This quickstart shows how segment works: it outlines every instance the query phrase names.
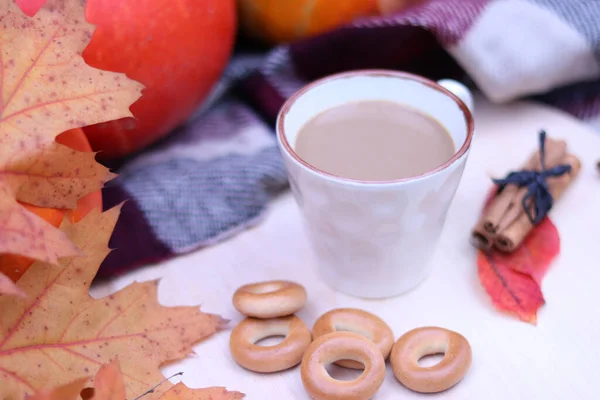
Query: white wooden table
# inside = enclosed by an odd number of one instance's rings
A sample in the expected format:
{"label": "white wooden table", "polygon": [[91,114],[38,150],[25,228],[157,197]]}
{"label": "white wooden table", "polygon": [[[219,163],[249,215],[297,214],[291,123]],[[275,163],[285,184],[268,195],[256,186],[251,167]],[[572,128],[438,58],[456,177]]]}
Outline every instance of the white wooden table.
{"label": "white wooden table", "polygon": [[[231,304],[231,295],[237,287],[251,281],[274,279],[291,279],[304,285],[308,292],[308,305],[297,314],[311,327],[318,315],[334,307],[357,307],[376,313],[389,323],[397,337],[409,329],[426,325],[436,325],[458,331],[467,337],[473,348],[473,365],[464,380],[449,391],[435,395],[421,395],[410,391],[397,383],[388,365],[387,377],[375,399],[410,399],[423,398],[504,400],[509,399],[590,399],[600,399],[600,393],[596,388],[600,372],[600,252],[600,200],[600,176],[594,167],[600,156],[600,134],[565,115],[538,105],[523,103],[507,106],[493,106],[478,98],[476,105],[476,133],[469,161],[448,217],[444,234],[434,260],[435,268],[431,276],[415,290],[394,299],[369,301],[353,298],[334,292],[322,282],[313,267],[312,254],[304,235],[298,211],[289,193],[276,200],[264,222],[226,242],[162,264],[141,269],[92,290],[93,296],[103,296],[132,282],[162,278],[159,290],[160,301],[166,305],[192,305],[201,303],[204,311],[217,313],[231,320],[232,326],[242,319]],[[551,137],[565,137],[572,152],[581,158],[584,166],[580,176],[550,214],[562,235],[562,252],[551,268],[542,286],[547,303],[539,314],[537,327],[507,316],[495,310],[477,278],[475,252],[468,242],[469,234],[490,183],[489,174],[503,175],[510,168],[517,167],[537,146],[537,132],[544,127]],[[222,386],[244,392],[249,400],[286,399],[308,399],[301,382],[298,367],[281,373],[265,375],[248,372],[235,364],[228,350],[229,331],[225,330],[196,346],[197,355],[164,369],[165,375],[184,370],[183,381],[190,387]]]}

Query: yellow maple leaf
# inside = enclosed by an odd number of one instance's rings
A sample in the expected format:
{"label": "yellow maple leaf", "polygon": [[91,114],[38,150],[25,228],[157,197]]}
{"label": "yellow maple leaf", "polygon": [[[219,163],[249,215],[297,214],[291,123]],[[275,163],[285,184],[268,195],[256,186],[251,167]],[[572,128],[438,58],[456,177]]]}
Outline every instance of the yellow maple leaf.
{"label": "yellow maple leaf", "polygon": [[29,17],[20,10],[14,0],[0,0],[0,253],[10,253],[54,263],[61,257],[81,254],[62,232],[20,205],[16,200],[42,207],[63,208],[74,208],[79,198],[98,189],[115,176],[108,169],[96,162],[94,153],[76,151],[57,143],[54,138],[62,132],[75,128],[130,116],[129,106],[140,97],[142,85],[127,78],[122,74],[98,70],[86,65],[81,54],[89,42],[94,27],[85,21],[84,1],[78,0],[48,0],[34,17]]}
{"label": "yellow maple leaf", "polygon": [[[127,399],[133,398],[163,379],[159,367],[167,362],[180,359],[192,353],[192,346],[216,332],[225,324],[220,316],[201,312],[198,307],[163,307],[157,301],[157,281],[134,283],[106,298],[94,299],[89,295],[89,288],[100,264],[109,252],[108,243],[120,211],[119,206],[105,212],[93,211],[76,225],[64,220],[60,230],[85,253],[85,257],[63,257],[57,265],[36,261],[16,283],[28,297],[0,296],[0,400],[22,400],[24,396],[45,388],[64,385],[75,379],[93,376],[103,364],[108,364],[118,356],[125,381]],[[163,391],[158,390],[143,400],[158,399]]]}

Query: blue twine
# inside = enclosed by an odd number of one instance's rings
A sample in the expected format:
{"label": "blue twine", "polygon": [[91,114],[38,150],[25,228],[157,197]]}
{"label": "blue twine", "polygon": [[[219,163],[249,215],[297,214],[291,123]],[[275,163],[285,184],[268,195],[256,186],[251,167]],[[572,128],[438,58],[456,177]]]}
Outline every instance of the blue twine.
{"label": "blue twine", "polygon": [[551,209],[553,205],[553,199],[548,187],[547,178],[552,177],[557,177],[570,172],[572,167],[569,165],[559,165],[547,170],[545,166],[545,150],[546,132],[542,129],[539,134],[540,146],[540,157],[541,171],[523,170],[509,173],[504,179],[493,179],[494,183],[500,186],[499,191],[503,190],[505,186],[511,184],[520,187],[528,187],[527,193],[522,201],[522,205],[526,214],[533,225],[539,224]]}

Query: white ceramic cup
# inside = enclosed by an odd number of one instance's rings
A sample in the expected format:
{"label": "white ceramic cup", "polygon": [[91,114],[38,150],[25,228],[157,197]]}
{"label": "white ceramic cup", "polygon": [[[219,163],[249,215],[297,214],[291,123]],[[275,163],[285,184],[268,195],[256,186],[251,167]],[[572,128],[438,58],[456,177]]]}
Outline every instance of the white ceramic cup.
{"label": "white ceramic cup", "polygon": [[[423,281],[431,270],[430,262],[443,228],[448,210],[463,173],[473,136],[472,97],[468,89],[460,83],[450,80],[435,82],[418,76],[400,72],[383,70],[360,70],[330,76],[316,81],[301,89],[288,99],[281,109],[276,124],[278,142],[288,175],[292,192],[304,218],[308,237],[317,257],[318,267],[324,280],[333,288],[347,294],[365,298],[381,298],[399,295],[413,288]],[[301,159],[293,149],[297,135],[304,124],[324,110],[350,102],[367,100],[384,100],[398,102],[420,110],[440,122],[451,135],[456,146],[456,152],[450,160],[434,169],[414,178],[385,181],[359,181],[329,174],[310,165]]]}

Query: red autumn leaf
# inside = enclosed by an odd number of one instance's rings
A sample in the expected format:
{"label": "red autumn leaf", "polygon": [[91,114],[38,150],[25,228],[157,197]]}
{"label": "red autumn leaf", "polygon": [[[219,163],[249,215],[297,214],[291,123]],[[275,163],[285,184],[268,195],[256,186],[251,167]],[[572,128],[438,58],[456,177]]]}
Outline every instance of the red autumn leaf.
{"label": "red autumn leaf", "polygon": [[516,271],[523,273],[531,277],[537,284],[541,286],[542,280],[546,274],[552,262],[560,252],[560,237],[557,228],[547,216],[542,221],[525,239],[522,245],[517,248],[514,252],[508,254],[500,252],[495,253],[495,257],[499,262],[504,264]]}
{"label": "red autumn leaf", "polygon": [[523,321],[531,323],[535,325],[537,321],[537,311],[545,302],[539,284],[531,277],[521,272],[517,272],[512,265],[514,260],[509,257],[499,258],[499,252],[495,251],[486,252],[479,250],[477,262],[479,279],[482,285],[485,289],[490,297],[494,306],[500,310],[516,315]]}

